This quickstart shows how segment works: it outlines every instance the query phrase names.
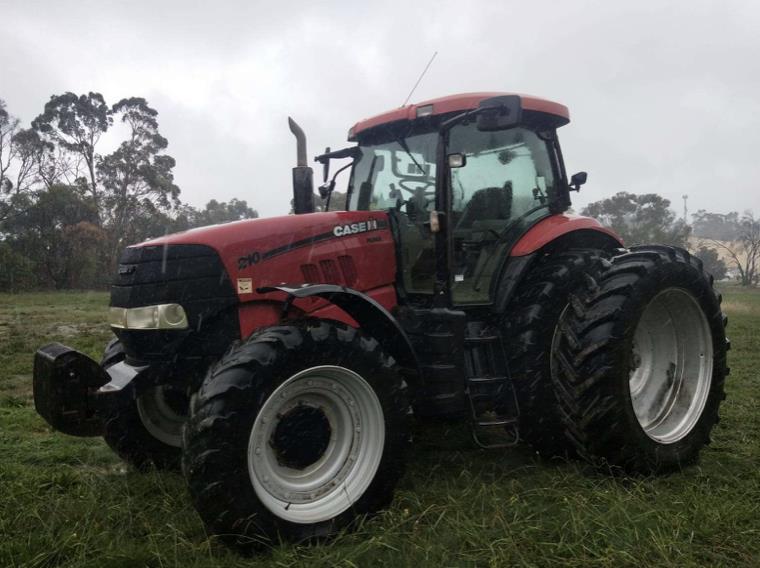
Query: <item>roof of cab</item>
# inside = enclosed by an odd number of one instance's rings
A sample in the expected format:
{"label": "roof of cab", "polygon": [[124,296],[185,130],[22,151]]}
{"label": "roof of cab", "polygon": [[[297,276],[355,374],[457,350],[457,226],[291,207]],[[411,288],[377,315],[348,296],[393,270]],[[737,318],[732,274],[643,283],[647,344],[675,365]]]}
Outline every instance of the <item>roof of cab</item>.
{"label": "roof of cab", "polygon": [[522,108],[525,110],[545,113],[555,115],[561,119],[561,124],[569,123],[569,111],[566,106],[552,101],[524,94],[499,92],[478,92],[474,93],[463,93],[441,97],[403,106],[398,108],[357,122],[349,131],[349,141],[354,141],[356,136],[361,132],[379,125],[404,120],[415,120],[419,107],[426,107],[432,105],[432,110],[428,112],[426,108],[425,115],[435,115],[467,110],[476,108],[481,101],[491,97],[516,94],[521,97]]}

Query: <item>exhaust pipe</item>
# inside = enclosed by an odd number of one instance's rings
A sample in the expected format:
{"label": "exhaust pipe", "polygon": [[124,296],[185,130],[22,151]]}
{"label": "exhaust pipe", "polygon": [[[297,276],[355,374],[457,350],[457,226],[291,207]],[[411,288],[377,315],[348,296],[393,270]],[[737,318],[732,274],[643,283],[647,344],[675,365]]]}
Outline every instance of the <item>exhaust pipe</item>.
{"label": "exhaust pipe", "polygon": [[307,166],[307,157],[306,138],[302,128],[290,117],[288,117],[289,128],[296,138],[297,146],[297,165],[292,169],[293,189],[293,210],[295,214],[311,213],[315,211],[313,187],[313,171],[311,167]]}

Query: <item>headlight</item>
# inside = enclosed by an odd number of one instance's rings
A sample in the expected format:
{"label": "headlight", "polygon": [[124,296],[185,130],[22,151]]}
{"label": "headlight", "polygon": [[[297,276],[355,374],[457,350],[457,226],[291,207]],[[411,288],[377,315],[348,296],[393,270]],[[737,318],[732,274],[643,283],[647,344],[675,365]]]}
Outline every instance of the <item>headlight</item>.
{"label": "headlight", "polygon": [[155,330],[160,329],[188,329],[187,317],[183,307],[178,304],[163,304],[159,305],[132,308],[110,307],[109,312],[109,324],[113,327],[124,329]]}

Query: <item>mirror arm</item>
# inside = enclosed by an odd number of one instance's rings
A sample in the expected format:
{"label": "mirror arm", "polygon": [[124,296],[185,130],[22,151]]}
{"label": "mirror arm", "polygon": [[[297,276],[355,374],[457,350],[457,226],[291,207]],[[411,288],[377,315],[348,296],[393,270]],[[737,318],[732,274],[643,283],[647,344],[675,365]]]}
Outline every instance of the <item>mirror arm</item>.
{"label": "mirror arm", "polygon": [[323,164],[331,159],[351,158],[355,159],[361,155],[361,150],[359,146],[351,146],[343,149],[332,151],[316,156],[314,160]]}
{"label": "mirror arm", "polygon": [[329,183],[327,182],[323,183],[319,188],[319,192],[321,197],[326,200],[325,207],[325,211],[329,210],[331,196],[336,184],[336,179],[339,174],[348,168],[352,166],[354,162],[352,161],[345,165],[336,171]]}
{"label": "mirror arm", "polygon": [[476,115],[484,109],[479,108],[475,108],[461,113],[443,122],[439,127],[439,132],[442,133],[452,128],[452,127],[469,118]]}
{"label": "mirror arm", "polygon": [[[327,182],[329,175],[330,162],[329,158],[322,162],[323,166],[323,183]],[[325,155],[329,155],[330,153],[330,148],[329,146],[325,148]]]}

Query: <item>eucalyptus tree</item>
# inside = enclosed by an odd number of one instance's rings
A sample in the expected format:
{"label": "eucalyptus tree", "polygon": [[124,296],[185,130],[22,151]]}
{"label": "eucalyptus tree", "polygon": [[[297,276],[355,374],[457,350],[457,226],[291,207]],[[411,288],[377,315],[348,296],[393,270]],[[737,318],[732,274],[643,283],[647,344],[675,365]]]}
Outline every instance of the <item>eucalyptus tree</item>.
{"label": "eucalyptus tree", "polygon": [[114,152],[99,159],[98,170],[103,189],[103,213],[111,238],[112,253],[114,257],[124,245],[142,237],[137,233],[133,220],[142,216],[149,216],[167,212],[179,205],[180,188],[174,183],[173,169],[175,165],[174,158],[164,153],[169,143],[158,131],[157,111],[148,105],[144,98],[133,97],[120,100],[110,110],[111,116],[116,117],[128,127],[127,137]]}
{"label": "eucalyptus tree", "polygon": [[89,191],[96,209],[100,209],[101,194],[97,178],[97,158],[96,145],[112,124],[111,110],[100,93],[90,92],[86,95],[77,95],[69,91],[60,95],[53,95],[45,105],[43,113],[32,121],[32,127],[40,134],[41,138],[65,150],[85,164]]}

